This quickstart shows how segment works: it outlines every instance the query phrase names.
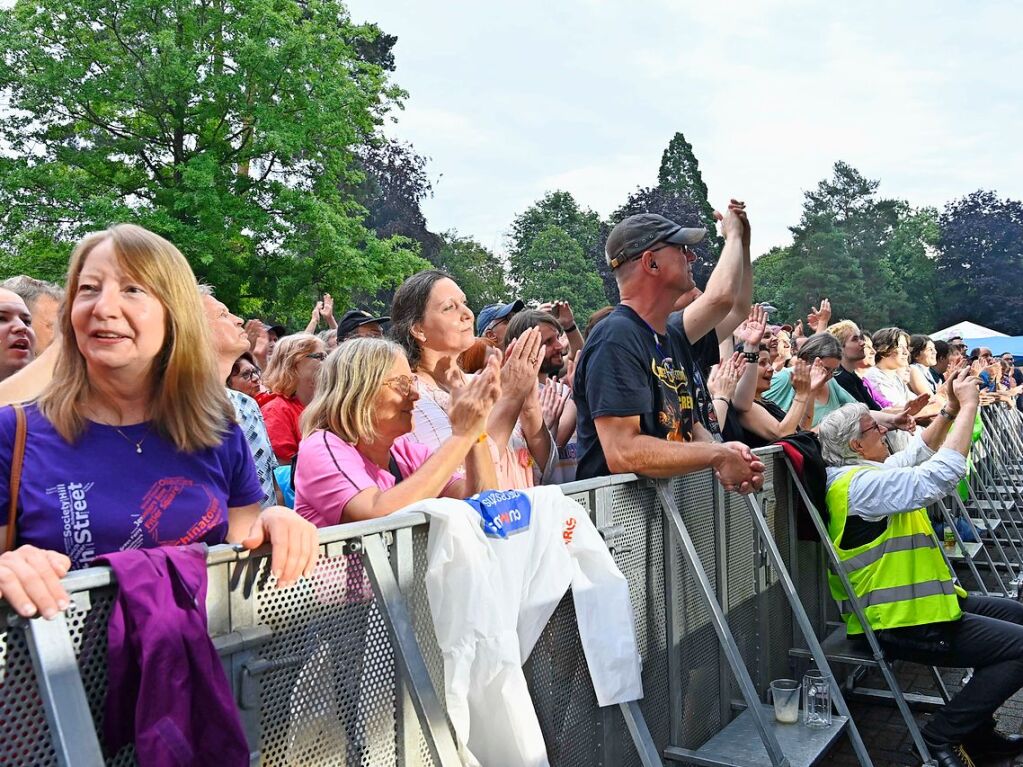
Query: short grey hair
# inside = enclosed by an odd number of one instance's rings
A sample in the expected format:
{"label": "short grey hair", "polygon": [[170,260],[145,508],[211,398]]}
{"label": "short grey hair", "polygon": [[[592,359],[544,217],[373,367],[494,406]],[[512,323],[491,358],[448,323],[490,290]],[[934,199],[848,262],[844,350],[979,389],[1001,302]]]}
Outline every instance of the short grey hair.
{"label": "short grey hair", "polygon": [[866,405],[859,403],[845,405],[837,409],[824,418],[818,426],[818,436],[821,446],[823,460],[827,466],[840,466],[861,463],[863,458],[851,448],[850,441],[861,438],[863,433],[860,424],[861,417],[870,413]]}
{"label": "short grey hair", "polygon": [[808,363],[813,363],[815,358],[831,358],[842,359],[842,345],[834,335],[826,331],[814,334],[807,339],[799,349],[797,356]]}
{"label": "short grey hair", "polygon": [[215,297],[215,291],[214,287],[208,284],[199,282],[197,286],[200,296],[206,297],[207,296],[211,297]]}
{"label": "short grey hair", "polygon": [[19,275],[0,281],[0,287],[12,291],[21,297],[30,311],[34,308],[36,302],[40,297],[47,296],[60,303],[64,298],[64,290],[56,284],[24,275]]}

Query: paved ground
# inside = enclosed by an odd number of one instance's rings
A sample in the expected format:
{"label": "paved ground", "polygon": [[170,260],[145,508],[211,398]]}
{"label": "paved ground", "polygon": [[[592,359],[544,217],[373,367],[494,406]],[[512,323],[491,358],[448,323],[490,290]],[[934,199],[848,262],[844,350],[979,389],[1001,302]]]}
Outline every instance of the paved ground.
{"label": "paved ground", "polygon": [[[903,720],[894,706],[850,702],[851,711],[874,763],[875,767],[890,767],[921,764],[912,749],[911,742]],[[917,664],[900,664],[897,673],[902,689],[907,691],[937,694],[935,683],[927,669]],[[1009,700],[998,713],[999,730],[1016,733],[1023,732],[1023,691]],[[823,764],[835,767],[852,767],[859,764],[847,739],[843,738],[835,750],[824,759]],[[952,694],[960,688],[964,669],[948,669],[943,672],[944,682]],[[978,767],[1008,767],[1012,765],[1023,765],[1023,755],[1013,760],[983,763],[978,762]],[[866,686],[885,689],[880,674],[872,672],[860,683]],[[917,713],[916,719],[922,725],[930,715],[926,713]]]}

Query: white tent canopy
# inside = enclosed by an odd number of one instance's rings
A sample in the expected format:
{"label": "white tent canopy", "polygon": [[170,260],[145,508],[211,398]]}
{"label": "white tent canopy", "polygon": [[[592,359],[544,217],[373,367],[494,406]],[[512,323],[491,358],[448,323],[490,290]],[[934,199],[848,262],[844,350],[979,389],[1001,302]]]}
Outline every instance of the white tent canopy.
{"label": "white tent canopy", "polygon": [[951,337],[956,336],[964,338],[976,338],[999,337],[1008,336],[1006,334],[969,321],[963,321],[943,329],[930,333],[929,336],[935,340],[946,340]]}

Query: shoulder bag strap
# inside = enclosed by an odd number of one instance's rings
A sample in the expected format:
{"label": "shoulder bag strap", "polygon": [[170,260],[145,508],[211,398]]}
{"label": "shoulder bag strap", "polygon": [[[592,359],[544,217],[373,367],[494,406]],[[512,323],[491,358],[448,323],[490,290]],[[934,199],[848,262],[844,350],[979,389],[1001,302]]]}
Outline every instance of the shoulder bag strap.
{"label": "shoulder bag strap", "polygon": [[10,496],[6,535],[6,550],[10,551],[14,549],[16,541],[16,531],[18,500],[27,434],[27,428],[25,411],[21,404],[13,404],[13,408],[16,416],[16,430],[14,448],[12,456],[9,489]]}

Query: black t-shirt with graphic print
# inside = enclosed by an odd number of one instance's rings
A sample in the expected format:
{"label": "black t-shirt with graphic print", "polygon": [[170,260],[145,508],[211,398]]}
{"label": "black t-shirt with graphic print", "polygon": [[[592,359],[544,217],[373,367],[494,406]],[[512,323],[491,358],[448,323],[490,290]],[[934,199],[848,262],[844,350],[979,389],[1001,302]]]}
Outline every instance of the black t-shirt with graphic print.
{"label": "black t-shirt with graphic print", "polygon": [[602,447],[598,439],[594,419],[606,416],[623,417],[639,415],[641,433],[670,441],[692,441],[695,421],[694,400],[691,385],[693,362],[677,329],[669,328],[666,334],[658,335],[632,308],[619,304],[591,333],[579,357],[574,382],[574,397],[578,412],[577,427],[579,457],[576,478],[584,479],[610,475]]}

